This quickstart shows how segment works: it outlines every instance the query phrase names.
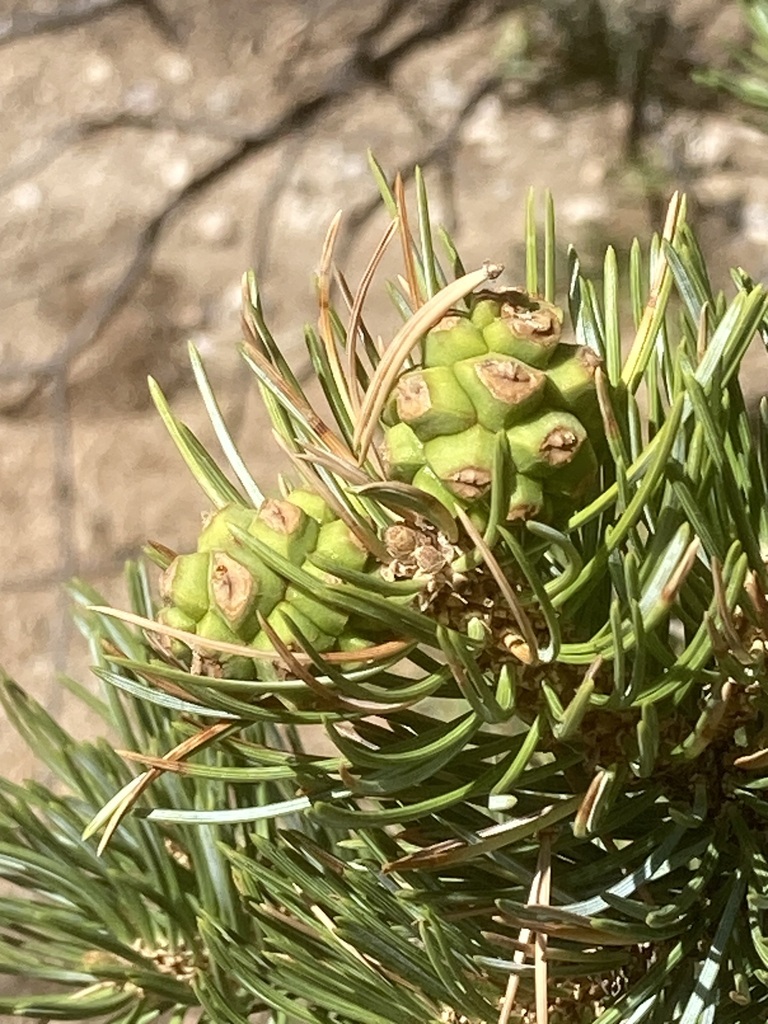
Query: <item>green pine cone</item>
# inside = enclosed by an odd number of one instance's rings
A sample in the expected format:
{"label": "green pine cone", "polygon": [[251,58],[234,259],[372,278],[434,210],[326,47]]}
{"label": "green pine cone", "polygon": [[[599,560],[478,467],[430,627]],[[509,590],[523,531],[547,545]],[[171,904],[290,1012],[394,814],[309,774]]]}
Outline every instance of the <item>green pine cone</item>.
{"label": "green pine cone", "polygon": [[[322,600],[323,590],[339,580],[312,562],[313,557],[321,557],[342,568],[364,571],[369,555],[344,522],[334,516],[327,504],[315,493],[297,490],[286,499],[264,501],[259,511],[229,504],[210,518],[199,536],[197,552],[178,555],[160,577],[160,590],[164,603],[157,616],[158,622],[206,639],[253,647],[257,651],[270,651],[274,648],[260,621],[265,619],[287,647],[298,650],[291,623],[321,652],[337,646],[350,616]],[[312,578],[317,584],[306,589],[288,582],[232,531],[247,533]],[[243,659],[206,653],[201,646],[204,659],[240,669]],[[172,639],[166,646],[178,658],[190,650],[180,640]]]}
{"label": "green pine cone", "polygon": [[541,368],[546,367],[561,335],[562,313],[559,308],[539,298],[517,290],[508,290],[497,293],[481,292],[476,297],[477,301],[491,303],[490,307],[484,307],[479,319],[486,321],[489,312],[493,310],[493,303],[497,303],[497,311],[489,322],[485,322],[482,329],[489,351],[513,356],[533,367]]}
{"label": "green pine cone", "polygon": [[423,360],[425,366],[450,366],[463,359],[487,353],[488,347],[480,329],[466,316],[456,313],[445,317],[426,335]]}
{"label": "green pine cone", "polygon": [[509,509],[507,517],[509,521],[532,519],[539,519],[545,506],[545,498],[541,482],[523,474],[517,474],[514,488],[510,496]]}
{"label": "green pine cone", "polygon": [[424,453],[428,464],[439,480],[455,495],[466,500],[472,500],[485,494],[491,483],[495,442],[494,434],[480,425],[476,425],[452,437],[438,437],[424,444]]}
{"label": "green pine cone", "polygon": [[569,467],[582,448],[589,445],[586,429],[575,416],[569,413],[554,410],[541,413],[507,432],[512,458],[519,472],[541,479],[556,477]]}
{"label": "green pine cone", "polygon": [[423,366],[403,372],[393,389],[384,412],[385,433],[382,456],[388,476],[424,489],[452,510],[457,502],[466,507],[483,500],[490,490],[497,433],[505,432],[517,476],[509,501],[508,520],[539,518],[562,524],[578,506],[588,500],[598,480],[598,457],[605,449],[603,424],[596,393],[595,372],[601,360],[590,348],[561,342],[561,310],[542,299],[517,290],[478,292],[473,298],[470,313],[451,312],[426,335],[423,344]]}
{"label": "green pine cone", "polygon": [[402,422],[408,424],[422,443],[440,435],[453,434],[472,425],[476,418],[474,406],[456,378],[453,367],[437,366],[408,372],[401,377],[394,391],[387,414],[393,423]]}
{"label": "green pine cone", "polygon": [[[293,600],[285,600],[280,603],[266,620],[285,646],[294,650],[298,649],[292,625],[296,626],[304,638],[321,653],[330,650],[335,644],[335,638],[325,632],[313,621],[300,611]],[[252,645],[256,651],[269,652],[275,649],[268,635],[263,629],[253,638]]]}
{"label": "green pine cone", "polygon": [[545,374],[512,358],[490,354],[458,362],[453,368],[456,377],[474,405],[479,424],[491,431],[503,430],[534,412],[542,403],[546,381]]}
{"label": "green pine cone", "polygon": [[603,422],[596,396],[595,383],[595,371],[602,364],[599,357],[591,348],[560,343],[555,350],[547,368],[547,378],[553,403],[559,408],[570,411],[580,420],[587,430],[590,439],[596,450],[602,450],[606,446]]}
{"label": "green pine cone", "polygon": [[408,482],[412,481],[414,476],[425,463],[424,447],[412,428],[407,423],[396,423],[386,431],[385,440],[382,451],[382,456],[388,474],[391,479]]}

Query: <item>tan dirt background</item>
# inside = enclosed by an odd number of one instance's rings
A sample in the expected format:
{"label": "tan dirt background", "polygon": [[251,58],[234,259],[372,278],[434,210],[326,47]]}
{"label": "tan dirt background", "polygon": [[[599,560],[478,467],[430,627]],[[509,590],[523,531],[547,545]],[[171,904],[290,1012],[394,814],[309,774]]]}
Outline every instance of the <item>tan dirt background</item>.
{"label": "tan dirt background", "polygon": [[[85,577],[116,605],[125,600],[120,567],[151,537],[181,550],[193,541],[206,502],[183,466],[148,399],[145,376],[155,375],[178,412],[205,440],[210,436],[185,356],[188,339],[199,346],[242,450],[268,488],[278,462],[249,375],[236,354],[240,274],[251,265],[259,272],[272,331],[299,361],[303,322],[314,320],[312,279],[327,223],[338,207],[346,210],[339,257],[353,284],[384,225],[365,158],[370,146],[391,173],[421,161],[431,188],[434,218],[453,229],[468,266],[487,257],[506,262],[510,283],[522,277],[522,206],[528,185],[555,192],[561,242],[573,242],[593,269],[609,241],[625,256],[631,236],[660,226],[667,197],[675,187],[685,188],[716,281],[728,287],[728,267],[740,263],[759,279],[768,271],[768,137],[757,117],[691,80],[696,67],[722,66],[744,33],[737,5],[716,0],[586,4],[602,15],[577,32],[580,5],[455,0],[346,2],[342,0],[40,0],[27,4],[1,1],[0,22],[0,662],[70,727],[85,732],[89,723],[57,683],[58,672],[87,678],[87,651],[71,626],[66,580]],[[30,774],[32,764],[6,723],[1,722],[3,770],[16,778]],[[765,391],[766,355],[756,351],[750,363],[750,394]],[[384,334],[392,317],[376,299],[367,319]]]}

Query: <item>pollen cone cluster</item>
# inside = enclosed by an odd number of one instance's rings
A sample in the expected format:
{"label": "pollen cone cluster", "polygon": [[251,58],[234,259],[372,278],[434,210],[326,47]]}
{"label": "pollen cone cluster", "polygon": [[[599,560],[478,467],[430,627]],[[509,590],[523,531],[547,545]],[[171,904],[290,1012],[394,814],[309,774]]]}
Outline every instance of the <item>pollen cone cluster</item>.
{"label": "pollen cone cluster", "polygon": [[601,422],[593,378],[600,359],[589,348],[561,342],[561,311],[550,303],[517,290],[476,293],[469,313],[454,312],[444,317],[424,339],[422,365],[401,375],[386,406],[384,457],[390,476],[433,494],[451,510],[457,500],[466,506],[483,498],[490,490],[499,433],[504,433],[515,472],[507,519],[512,520],[535,518],[560,522],[588,497],[596,484],[598,464],[595,449],[600,443]]}

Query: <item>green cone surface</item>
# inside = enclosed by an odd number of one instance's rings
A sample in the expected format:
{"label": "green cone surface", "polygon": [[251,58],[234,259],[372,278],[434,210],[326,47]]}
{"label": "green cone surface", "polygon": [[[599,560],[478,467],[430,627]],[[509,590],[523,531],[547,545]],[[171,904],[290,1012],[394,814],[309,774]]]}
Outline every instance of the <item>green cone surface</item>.
{"label": "green cone surface", "polygon": [[[306,491],[293,491],[286,500],[268,500],[257,510],[229,504],[212,516],[200,534],[197,552],[178,555],[162,574],[160,588],[165,605],[157,615],[160,622],[208,639],[252,646],[259,652],[275,649],[259,618],[265,620],[287,647],[297,649],[293,627],[321,652],[340,646],[349,616],[323,602],[319,594],[332,577],[310,561],[311,556],[318,555],[345,569],[364,570],[368,554],[343,521],[337,519],[321,497]],[[234,527],[247,533],[318,581],[316,594],[290,584],[231,532]],[[176,640],[169,647],[178,656],[185,647]],[[233,668],[239,659],[218,659]]]}
{"label": "green cone surface", "polygon": [[422,366],[402,373],[385,408],[384,459],[390,476],[428,491],[452,509],[457,499],[466,506],[483,498],[491,487],[493,456],[499,431],[506,433],[516,476],[508,512],[509,520],[539,518],[561,520],[588,498],[597,481],[598,469],[595,447],[602,448],[602,422],[593,378],[601,360],[589,348],[561,342],[561,312],[550,303],[517,290],[476,293],[470,313],[451,312],[424,338]]}

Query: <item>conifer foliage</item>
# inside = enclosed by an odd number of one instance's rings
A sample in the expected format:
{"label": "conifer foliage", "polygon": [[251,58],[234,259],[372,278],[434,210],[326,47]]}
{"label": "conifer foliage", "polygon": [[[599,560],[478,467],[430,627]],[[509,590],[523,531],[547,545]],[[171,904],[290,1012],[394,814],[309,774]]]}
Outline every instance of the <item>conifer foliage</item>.
{"label": "conifer foliage", "polygon": [[[256,280],[244,278],[243,353],[293,471],[280,480],[254,480],[228,430],[198,354],[190,350],[195,377],[221,451],[209,453],[150,383],[167,430],[204,492],[209,515],[192,553],[152,542],[147,562],[127,567],[131,610],[110,608],[84,584],[73,585],[77,619],[90,644],[103,698],[68,683],[120,736],[120,753],[104,741],[75,741],[7,677],[1,694],[8,715],[64,785],[61,797],[39,784],[0,783],[0,874],[13,884],[0,901],[0,970],[23,979],[28,994],[0,999],[0,1012],[52,1019],[102,1018],[116,1024],[184,1019],[195,1009],[211,1024],[427,1024],[433,1022],[572,1024],[750,1024],[768,1015],[766,730],[768,598],[768,406],[748,411],[739,384],[740,363],[753,338],[765,335],[768,295],[740,269],[726,292],[714,289],[679,195],[673,198],[662,233],[632,247],[626,268],[607,250],[600,283],[588,279],[571,249],[564,283],[557,287],[554,212],[547,198],[541,230],[529,197],[523,270],[491,263],[466,271],[449,236],[431,229],[426,190],[418,172],[410,215],[403,187],[372,162],[387,214],[381,243],[367,265],[346,277],[332,261],[338,220],[331,227],[318,274],[319,318],[304,337],[327,407],[315,409],[267,326]],[[400,240],[403,272],[388,286],[403,326],[383,341],[365,312],[385,247]]]}

